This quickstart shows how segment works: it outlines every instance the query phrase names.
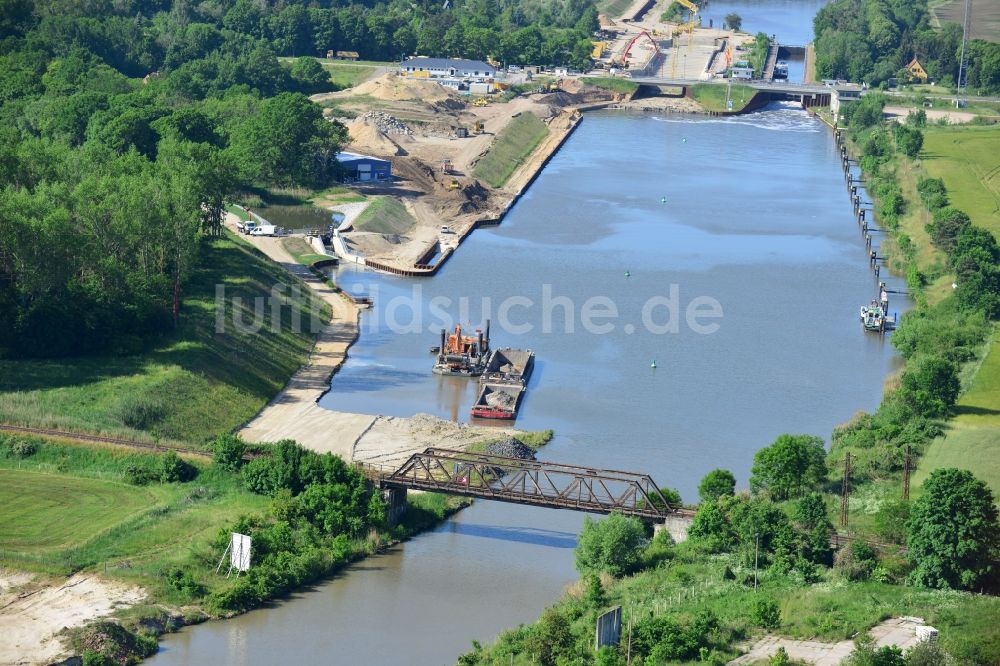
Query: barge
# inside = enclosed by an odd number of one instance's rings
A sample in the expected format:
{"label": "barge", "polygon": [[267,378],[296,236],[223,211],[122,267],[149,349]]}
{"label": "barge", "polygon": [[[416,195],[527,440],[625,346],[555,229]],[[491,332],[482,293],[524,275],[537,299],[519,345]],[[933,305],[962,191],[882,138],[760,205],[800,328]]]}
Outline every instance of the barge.
{"label": "barge", "polygon": [[480,391],[476,401],[470,411],[471,416],[484,419],[511,420],[516,419],[520,404],[526,389],[527,382],[533,369],[534,353],[530,350],[505,348],[493,351],[480,378]]}
{"label": "barge", "polygon": [[489,333],[490,323],[487,319],[485,335],[481,329],[476,329],[474,336],[463,335],[461,325],[456,325],[455,330],[450,336],[445,329],[441,329],[441,345],[434,350],[437,352],[436,361],[432,369],[432,373],[445,376],[476,377],[481,375],[487,364],[489,349]]}
{"label": "barge", "polygon": [[503,420],[515,420],[522,396],[526,389],[523,384],[483,384],[476,402],[471,409],[471,415],[477,418]]}
{"label": "barge", "polygon": [[508,348],[502,348],[493,351],[489,358],[480,380],[481,383],[517,383],[526,384],[533,368],[534,354],[531,350],[524,350]]}

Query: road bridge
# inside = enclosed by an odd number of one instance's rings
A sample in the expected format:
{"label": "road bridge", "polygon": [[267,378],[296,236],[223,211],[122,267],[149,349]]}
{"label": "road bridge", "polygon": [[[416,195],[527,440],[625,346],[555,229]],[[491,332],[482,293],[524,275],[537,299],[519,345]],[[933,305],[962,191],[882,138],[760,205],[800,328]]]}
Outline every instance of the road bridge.
{"label": "road bridge", "polygon": [[671,505],[651,477],[647,474],[465,452],[438,448],[430,448],[421,453],[413,454],[399,469],[380,475],[379,485],[388,491],[390,516],[404,500],[405,492],[394,495],[392,491],[421,490],[528,505],[605,514],[615,512],[664,524],[670,518],[690,513]]}

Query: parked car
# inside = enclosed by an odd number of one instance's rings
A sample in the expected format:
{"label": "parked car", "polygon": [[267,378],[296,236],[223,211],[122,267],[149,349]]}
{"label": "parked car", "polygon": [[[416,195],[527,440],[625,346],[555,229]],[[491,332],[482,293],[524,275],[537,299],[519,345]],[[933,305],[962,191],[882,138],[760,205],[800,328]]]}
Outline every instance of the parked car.
{"label": "parked car", "polygon": [[441,229],[441,233],[444,234],[449,234],[454,233],[450,228],[448,225],[442,225]]}

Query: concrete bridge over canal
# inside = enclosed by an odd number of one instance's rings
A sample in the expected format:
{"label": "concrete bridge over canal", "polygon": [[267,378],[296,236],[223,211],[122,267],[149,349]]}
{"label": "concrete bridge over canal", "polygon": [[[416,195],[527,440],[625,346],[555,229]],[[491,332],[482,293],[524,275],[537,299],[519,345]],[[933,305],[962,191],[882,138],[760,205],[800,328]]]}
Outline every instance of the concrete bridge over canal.
{"label": "concrete bridge over canal", "polygon": [[[821,84],[812,84],[790,83],[786,81],[754,81],[738,81],[739,85],[749,86],[759,92],[754,98],[760,101],[753,108],[758,108],[772,101],[797,101],[807,108],[814,106],[830,106],[835,89]],[[717,80],[712,81],[663,77],[635,77],[630,80],[640,85],[640,94],[656,96],[660,95],[677,96],[679,88],[686,96],[691,86],[698,84],[726,86],[729,81]]]}

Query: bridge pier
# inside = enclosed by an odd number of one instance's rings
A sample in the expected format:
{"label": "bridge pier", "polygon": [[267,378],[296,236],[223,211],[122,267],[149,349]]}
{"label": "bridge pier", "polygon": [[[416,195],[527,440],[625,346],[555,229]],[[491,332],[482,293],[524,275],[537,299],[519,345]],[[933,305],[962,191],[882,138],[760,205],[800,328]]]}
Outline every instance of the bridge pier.
{"label": "bridge pier", "polygon": [[674,514],[669,516],[661,524],[660,522],[654,523],[654,536],[665,530],[669,533],[675,543],[679,543],[687,540],[688,536],[688,529],[692,521],[692,517],[679,514]]}
{"label": "bridge pier", "polygon": [[382,495],[386,505],[386,518],[389,525],[396,525],[405,513],[407,505],[407,488],[385,487],[382,490]]}

